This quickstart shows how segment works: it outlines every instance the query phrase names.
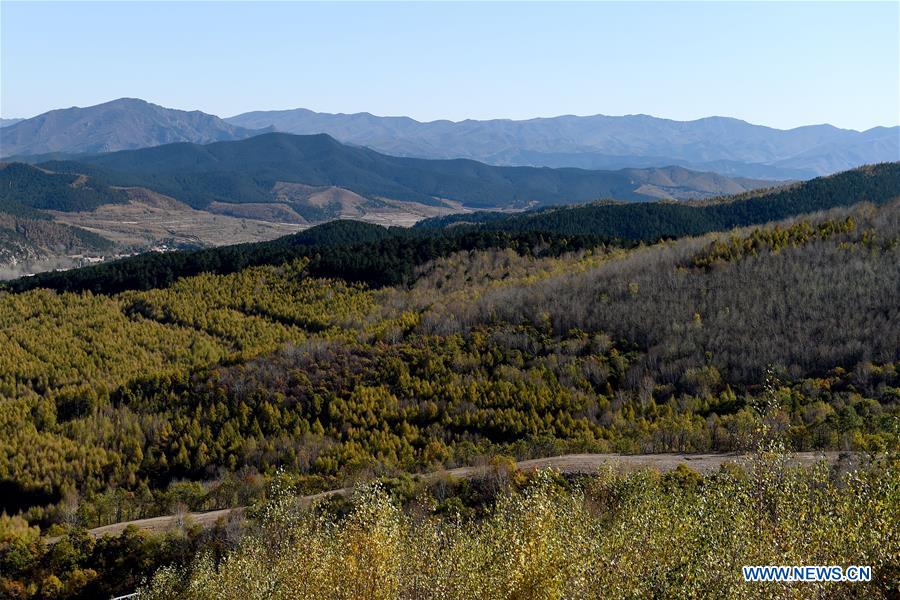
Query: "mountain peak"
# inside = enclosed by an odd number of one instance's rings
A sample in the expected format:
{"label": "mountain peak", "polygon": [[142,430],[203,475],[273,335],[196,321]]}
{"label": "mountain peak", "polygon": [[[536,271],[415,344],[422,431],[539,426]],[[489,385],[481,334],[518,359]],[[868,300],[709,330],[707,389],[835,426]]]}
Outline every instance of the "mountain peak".
{"label": "mountain peak", "polygon": [[[126,105],[149,106],[159,106],[143,99],[131,97],[123,97],[108,102],[105,104],[114,105]],[[96,106],[103,106],[103,104],[99,104],[101,105]]]}
{"label": "mountain peak", "polygon": [[246,138],[262,132],[230,124],[215,116],[198,111],[185,111],[167,108],[140,99],[126,97],[87,107],[75,107],[48,112],[3,128],[0,134],[0,156],[29,155],[59,152],[72,153],[92,153],[141,148],[176,142],[205,143]]}

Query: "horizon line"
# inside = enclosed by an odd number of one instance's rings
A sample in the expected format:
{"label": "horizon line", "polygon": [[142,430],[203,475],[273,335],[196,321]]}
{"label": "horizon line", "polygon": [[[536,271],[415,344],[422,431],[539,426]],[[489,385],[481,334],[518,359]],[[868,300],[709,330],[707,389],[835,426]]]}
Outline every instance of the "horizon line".
{"label": "horizon line", "polygon": [[580,118],[606,117],[611,118],[644,117],[678,123],[692,123],[705,120],[720,119],[736,121],[758,127],[763,127],[779,131],[789,131],[806,128],[827,126],[842,130],[863,133],[879,128],[891,129],[900,127],[900,121],[895,125],[877,125],[864,129],[857,129],[850,127],[843,127],[827,122],[811,123],[785,128],[758,123],[737,117],[717,114],[690,119],[679,119],[638,112],[615,115],[603,113],[581,114],[565,113],[548,116],[536,116],[523,118],[501,117],[479,118],[469,117],[457,120],[446,118],[423,120],[406,115],[377,114],[368,111],[346,112],[333,112],[316,110],[300,106],[291,108],[255,109],[241,112],[227,117],[200,109],[187,109],[168,106],[134,96],[123,96],[118,98],[84,106],[75,105],[51,109],[30,117],[7,117],[0,114],[0,119],[27,121],[55,111],[75,109],[86,109],[125,100],[135,100],[167,109],[185,112],[200,112],[227,121],[246,114],[273,112],[289,112],[299,110],[304,110],[315,114],[341,116],[356,116],[363,115],[386,119],[408,119],[420,124],[428,124],[444,122],[456,124],[471,122],[484,122],[501,121],[519,123],[542,120],[549,120],[569,117]]}

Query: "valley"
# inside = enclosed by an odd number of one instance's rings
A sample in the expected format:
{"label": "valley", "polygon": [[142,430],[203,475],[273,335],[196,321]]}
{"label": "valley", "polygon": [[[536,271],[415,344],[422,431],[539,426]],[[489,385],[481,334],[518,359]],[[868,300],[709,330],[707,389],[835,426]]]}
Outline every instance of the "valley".
{"label": "valley", "polygon": [[[3,190],[0,215],[18,215],[17,226],[0,228],[1,236],[8,239],[0,256],[3,278],[115,259],[143,251],[198,248],[266,241],[330,220],[351,219],[388,226],[410,227],[424,219],[484,210],[506,213],[568,201],[589,201],[610,196],[631,201],[676,200],[707,198],[768,188],[773,182],[721,176],[675,168],[605,171],[497,168],[471,161],[438,161],[398,158],[344,145],[325,135],[264,134],[247,139],[203,145],[180,143],[139,150],[78,156],[76,160],[50,160],[31,165],[14,161],[0,168],[0,184]],[[62,244],[33,224],[35,219],[58,225],[56,229],[75,237],[93,236],[91,244]],[[31,240],[20,240],[25,218],[30,220]]]}
{"label": "valley", "polygon": [[206,247],[268,240],[299,231],[309,226],[306,222],[277,221],[278,214],[266,215],[272,217],[268,219],[240,217],[217,212],[194,209],[169,197],[141,188],[124,189],[129,201],[123,204],[106,204],[88,212],[47,211],[56,222],[78,227],[97,234],[123,247],[148,248],[165,243],[175,247]]}
{"label": "valley", "polygon": [[[0,228],[0,275],[5,279],[119,259],[139,252],[195,248],[268,241],[333,219],[353,219],[385,226],[411,227],[423,220],[482,211],[516,212],[548,206],[611,199],[634,202],[672,201],[687,202],[718,199],[786,185],[785,181],[736,177],[669,166],[602,171],[565,168],[497,167],[466,160],[427,160],[389,156],[365,148],[343,145],[327,135],[293,135],[265,133],[274,129],[304,132],[317,126],[355,144],[368,139],[349,136],[341,118],[319,116],[304,125],[280,115],[261,114],[229,120],[252,125],[273,120],[265,127],[237,126],[208,115],[171,110],[130,98],[84,109],[72,108],[3,126],[3,154],[20,153],[16,158],[36,162],[50,185],[40,193],[21,162],[2,169],[1,178],[18,187],[0,206],[7,223]],[[160,137],[122,137],[112,132],[120,128],[132,135],[151,121],[167,132]],[[550,121],[508,126],[549,135],[558,124]],[[103,144],[91,145],[73,132],[87,122]],[[619,131],[629,119],[596,118],[596,127]],[[389,150],[412,156],[422,153],[410,147],[388,146]],[[426,136],[434,124],[419,124],[407,130]],[[373,124],[379,120],[348,115],[347,123]],[[559,120],[559,126],[573,130],[582,120]],[[448,123],[437,128],[449,135],[456,125]]]}
{"label": "valley", "polygon": [[[110,263],[11,281],[0,290],[0,472],[4,491],[0,526],[24,558],[1,583],[9,590],[60,572],[73,598],[141,591],[142,596],[167,597],[181,588],[163,567],[178,559],[198,578],[205,567],[193,556],[216,551],[260,569],[251,549],[269,530],[287,531],[305,547],[331,539],[319,520],[387,515],[358,526],[367,547],[389,538],[393,555],[410,564],[422,546],[399,541],[454,522],[466,533],[449,547],[468,554],[488,551],[478,529],[522,518],[524,523],[566,523],[545,538],[632,547],[634,519],[650,514],[657,523],[682,518],[688,549],[711,524],[693,515],[713,507],[762,519],[733,533],[762,553],[776,552],[757,529],[775,527],[751,499],[760,494],[786,516],[802,509],[844,522],[866,514],[872,535],[853,550],[877,566],[889,550],[880,542],[897,507],[888,490],[897,477],[884,453],[897,446],[897,306],[900,164],[887,164],[712,204],[688,205],[673,219],[669,203],[602,203],[507,214],[490,213],[437,217],[409,230],[340,219],[267,242],[139,255]],[[621,538],[574,529],[574,522],[609,528],[611,517],[624,528]],[[190,210],[158,196],[143,196],[144,209]],[[638,233],[615,212],[643,206]],[[94,209],[127,211],[140,196],[128,189],[128,200]],[[648,560],[645,547],[634,560],[680,561],[661,547]],[[787,532],[777,529],[800,544],[811,531],[803,525]],[[648,525],[647,539],[670,540],[671,534]],[[558,568],[577,569],[576,555],[565,553]],[[883,499],[875,513],[859,504],[873,495]],[[608,519],[578,507],[610,506]],[[343,547],[334,557],[343,565],[356,546]],[[591,585],[602,591],[619,585],[599,577]],[[138,565],[117,564],[123,553],[142,558]],[[789,496],[768,476],[792,481]],[[865,485],[868,496],[848,493],[845,485]],[[65,570],[54,566],[61,551],[71,556]],[[298,549],[270,538],[287,557]],[[831,542],[844,534],[818,533]]]}

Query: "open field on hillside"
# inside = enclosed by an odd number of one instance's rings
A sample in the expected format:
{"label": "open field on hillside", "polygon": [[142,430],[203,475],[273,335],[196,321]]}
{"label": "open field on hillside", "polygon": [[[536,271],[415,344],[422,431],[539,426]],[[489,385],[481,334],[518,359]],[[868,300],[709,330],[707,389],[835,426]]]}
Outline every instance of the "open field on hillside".
{"label": "open field on hillside", "polygon": [[[210,246],[265,241],[298,232],[310,227],[310,221],[299,214],[288,204],[278,202],[238,204],[219,202],[211,204],[208,210],[198,210],[167,196],[141,188],[127,189],[130,201],[126,204],[107,204],[90,211],[74,212],[48,211],[57,222],[86,229],[124,246],[147,247],[160,243]],[[345,190],[335,190],[314,194],[316,201],[327,202],[319,209],[335,211],[331,218],[346,218],[387,226],[411,226],[422,219],[469,211],[459,203],[449,201],[447,206],[430,206],[419,203],[384,199],[369,202]],[[346,196],[355,196],[365,203],[354,202]]]}
{"label": "open field on hillside", "polygon": [[267,221],[262,219],[243,218],[194,209],[169,197],[139,188],[128,189],[130,201],[126,204],[107,204],[86,212],[51,211],[55,221],[84,228],[125,246],[151,246],[162,241],[170,243],[209,246],[269,240],[305,229],[308,225],[297,223]]}

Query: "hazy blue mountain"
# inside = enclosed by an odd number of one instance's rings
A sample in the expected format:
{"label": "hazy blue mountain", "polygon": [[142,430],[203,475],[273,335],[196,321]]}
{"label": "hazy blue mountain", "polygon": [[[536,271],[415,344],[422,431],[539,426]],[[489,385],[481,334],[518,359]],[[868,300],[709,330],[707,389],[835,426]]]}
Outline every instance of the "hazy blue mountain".
{"label": "hazy blue mountain", "polygon": [[637,201],[664,198],[702,198],[766,187],[772,182],[724,177],[713,173],[698,173],[678,167],[610,171],[521,167],[498,167],[466,159],[436,160],[389,156],[370,149],[345,145],[324,134],[305,136],[277,133],[269,133],[238,141],[202,145],[182,143],[84,157],[75,161],[51,161],[40,165],[50,170],[99,176],[112,185],[143,186],[171,196],[196,207],[204,207],[215,201],[235,203],[273,202],[277,183],[291,183],[314,187],[333,187],[348,190],[367,198],[410,201],[440,205],[448,199],[473,207],[498,208],[581,202],[606,198]]}
{"label": "hazy blue mountain", "polygon": [[491,164],[609,169],[676,165],[731,175],[777,179],[808,178],[871,163],[900,160],[900,127],[878,127],[862,132],[821,125],[782,130],[756,125],[732,118],[713,117],[683,122],[642,115],[615,116],[565,116],[524,120],[479,120],[419,122],[406,117],[378,117],[368,113],[346,114],[318,113],[304,109],[250,112],[226,119],[229,123],[250,128],[273,127],[279,131],[301,134],[326,133],[343,142],[368,147],[394,155],[433,158],[469,158]]}
{"label": "hazy blue mountain", "polygon": [[0,131],[0,157],[54,153],[94,153],[146,147],[176,142],[207,143],[217,141],[242,139],[261,133],[228,123],[215,116],[200,112],[169,109],[137,99],[125,98],[86,108],[77,107],[55,110],[3,127]]}
{"label": "hazy blue mountain", "polygon": [[734,177],[779,180],[809,178],[872,163],[900,160],[900,127],[878,127],[862,132],[820,124],[783,131],[721,116],[683,122],[642,115],[614,116],[565,116],[524,120],[479,120],[419,122],[407,117],[379,117],[368,113],[346,114],[318,113],[304,109],[252,112],[225,119],[197,111],[189,112],[165,108],[136,99],[121,99],[91,107],[55,110],[24,121],[4,120],[0,132],[0,156],[35,162],[29,156],[43,155],[44,159],[80,154],[143,148],[177,142],[204,143],[239,140],[271,130],[304,135],[326,133],[344,143],[369,148],[394,156],[445,159],[466,158],[498,166],[532,166],[610,170],[675,166]]}
{"label": "hazy blue mountain", "polygon": [[7,127],[24,120],[25,119],[19,118],[0,118],[0,128]]}

